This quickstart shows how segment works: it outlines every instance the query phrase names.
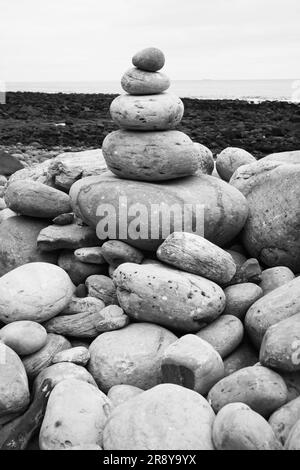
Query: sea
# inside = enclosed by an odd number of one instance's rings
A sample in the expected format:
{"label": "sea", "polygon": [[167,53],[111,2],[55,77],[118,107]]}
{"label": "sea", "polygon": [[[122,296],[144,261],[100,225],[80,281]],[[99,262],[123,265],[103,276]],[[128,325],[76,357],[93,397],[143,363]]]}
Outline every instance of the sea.
{"label": "sea", "polygon": [[[300,103],[300,79],[248,80],[215,80],[205,79],[201,80],[173,80],[169,91],[181,97],[186,97],[202,99],[233,99],[246,100],[252,102],[259,102],[267,100],[272,101],[284,101]],[[75,82],[9,82],[5,83],[5,91],[25,91],[55,93],[95,93],[118,94],[123,92],[119,81],[87,81]]]}

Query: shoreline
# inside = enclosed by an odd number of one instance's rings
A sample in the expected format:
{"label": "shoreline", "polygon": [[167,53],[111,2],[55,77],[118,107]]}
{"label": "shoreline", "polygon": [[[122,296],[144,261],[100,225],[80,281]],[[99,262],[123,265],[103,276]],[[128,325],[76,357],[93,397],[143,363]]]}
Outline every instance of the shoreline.
{"label": "shoreline", "polygon": [[[64,151],[73,151],[101,147],[104,137],[117,128],[110,117],[109,108],[111,102],[118,94],[88,93],[53,93],[31,92],[7,92],[5,104],[0,105],[0,149],[19,154],[19,158],[30,164],[48,158]],[[186,133],[194,141],[206,145],[215,155],[228,146],[244,148],[258,158],[274,152],[287,151],[300,149],[300,103],[291,103],[283,101],[264,101],[257,103],[236,99],[212,99],[182,98],[185,108],[185,114],[177,129]]]}

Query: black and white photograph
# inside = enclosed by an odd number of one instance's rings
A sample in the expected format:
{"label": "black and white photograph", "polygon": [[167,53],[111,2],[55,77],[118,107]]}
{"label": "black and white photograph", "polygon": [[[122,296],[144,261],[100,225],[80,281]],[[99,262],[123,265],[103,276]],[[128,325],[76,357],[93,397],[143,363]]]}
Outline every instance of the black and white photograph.
{"label": "black and white photograph", "polygon": [[47,463],[45,451],[69,450],[86,451],[96,465],[136,468],[145,465],[201,465],[204,451],[300,451],[300,0],[0,0],[0,450],[34,450]]}

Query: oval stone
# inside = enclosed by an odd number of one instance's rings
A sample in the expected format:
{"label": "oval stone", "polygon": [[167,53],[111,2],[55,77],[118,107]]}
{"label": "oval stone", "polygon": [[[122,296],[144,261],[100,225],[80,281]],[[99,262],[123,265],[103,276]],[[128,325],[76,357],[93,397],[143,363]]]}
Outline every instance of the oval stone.
{"label": "oval stone", "polygon": [[198,153],[191,139],[185,134],[177,130],[144,132],[119,130],[109,134],[104,140],[102,148],[104,157],[108,167],[113,173],[122,178],[137,180],[152,181],[162,181],[195,174],[199,167]]}
{"label": "oval stone", "polygon": [[121,80],[121,84],[124,91],[132,95],[146,95],[157,94],[161,93],[165,91],[169,88],[170,84],[170,80],[165,74],[158,72],[149,72],[143,71],[135,67],[134,67],[126,71]]}
{"label": "oval stone", "polygon": [[169,93],[164,93],[157,95],[145,95],[137,96],[125,94],[119,96],[112,101],[110,108],[111,116],[114,122],[121,128],[132,130],[143,130],[147,131],[154,130],[163,130],[174,129],[180,122],[183,116],[184,110],[184,106],[179,97]]}
{"label": "oval stone", "polygon": [[[154,251],[169,234],[175,231],[194,231],[200,235],[205,234],[205,238],[214,243],[221,246],[233,239],[241,230],[246,220],[248,213],[247,203],[243,195],[230,185],[221,180],[209,175],[194,176],[173,180],[159,184],[122,180],[110,173],[103,175],[81,179],[72,186],[70,193],[72,206],[78,216],[87,224],[97,228],[97,234],[99,238],[121,239],[126,242],[139,248]],[[171,209],[174,205],[181,214],[185,227],[177,229],[171,219],[170,226],[164,227],[167,223],[166,218],[158,218],[159,214],[164,215],[161,205],[162,201],[166,204],[167,209]],[[135,210],[142,209],[146,219],[141,232],[138,237],[129,230],[138,218]],[[104,226],[108,220],[104,212],[109,208],[111,235],[107,234],[107,230]],[[188,221],[192,224],[190,229]],[[198,208],[199,218],[196,212]]]}
{"label": "oval stone", "polygon": [[137,67],[142,70],[153,72],[160,70],[164,66],[165,62],[165,57],[163,53],[160,49],[153,47],[149,47],[137,52],[133,57],[132,60],[133,65]]}

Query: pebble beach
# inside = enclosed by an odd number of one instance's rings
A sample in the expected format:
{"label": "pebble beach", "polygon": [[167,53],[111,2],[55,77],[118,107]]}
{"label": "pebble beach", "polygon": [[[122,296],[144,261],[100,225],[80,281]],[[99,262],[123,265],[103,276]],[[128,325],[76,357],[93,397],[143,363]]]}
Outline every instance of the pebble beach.
{"label": "pebble beach", "polygon": [[181,98],[168,91],[171,80],[164,72],[165,57],[162,51],[152,47],[136,52],[120,80],[124,93],[119,95],[8,93],[6,104],[0,108],[0,450],[94,450],[98,451],[135,450],[300,450],[300,134],[300,104],[281,102],[252,103],[236,100],[202,100]]}

